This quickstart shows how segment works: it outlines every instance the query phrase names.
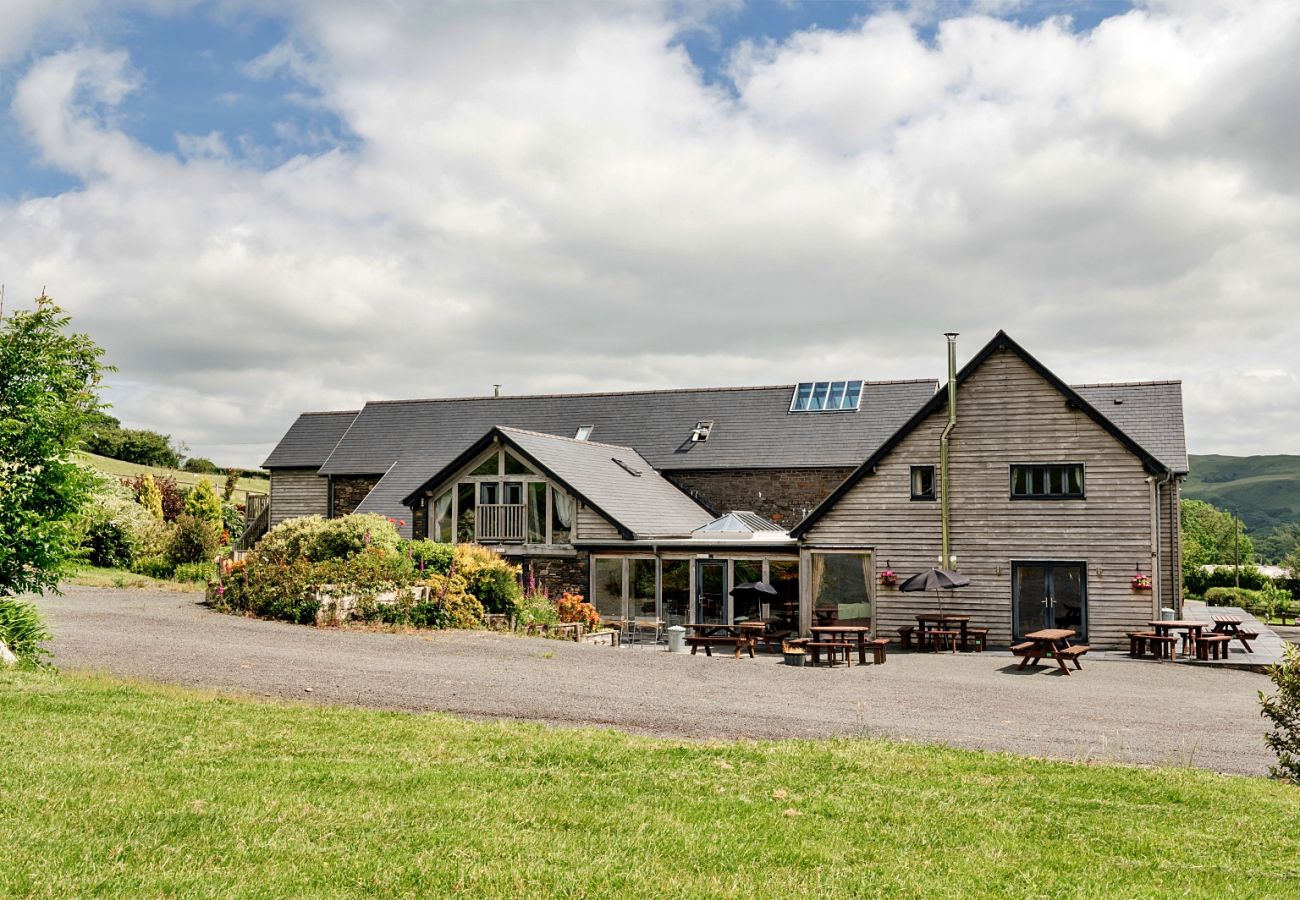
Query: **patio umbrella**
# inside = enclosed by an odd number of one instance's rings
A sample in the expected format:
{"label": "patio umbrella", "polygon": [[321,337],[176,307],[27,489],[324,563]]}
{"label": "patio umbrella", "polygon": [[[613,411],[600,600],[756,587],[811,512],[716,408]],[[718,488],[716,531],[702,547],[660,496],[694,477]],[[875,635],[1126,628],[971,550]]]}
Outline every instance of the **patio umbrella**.
{"label": "patio umbrella", "polygon": [[899,590],[904,592],[935,591],[940,613],[942,611],[942,603],[938,592],[942,589],[950,590],[970,584],[970,579],[960,573],[934,568],[912,576],[900,583]]}
{"label": "patio umbrella", "polygon": [[753,602],[760,611],[764,596],[774,596],[778,594],[777,590],[769,584],[761,580],[754,582],[747,582],[735,586],[730,593],[733,598],[744,599]]}

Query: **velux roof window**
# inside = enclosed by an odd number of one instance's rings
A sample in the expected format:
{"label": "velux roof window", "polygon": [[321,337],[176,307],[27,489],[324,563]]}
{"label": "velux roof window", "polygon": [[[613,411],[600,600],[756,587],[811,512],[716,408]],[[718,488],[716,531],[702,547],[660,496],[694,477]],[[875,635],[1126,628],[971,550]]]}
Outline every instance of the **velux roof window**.
{"label": "velux roof window", "polygon": [[860,404],[862,384],[861,380],[841,381],[803,382],[796,386],[790,408],[790,412],[834,411],[850,411],[857,410]]}

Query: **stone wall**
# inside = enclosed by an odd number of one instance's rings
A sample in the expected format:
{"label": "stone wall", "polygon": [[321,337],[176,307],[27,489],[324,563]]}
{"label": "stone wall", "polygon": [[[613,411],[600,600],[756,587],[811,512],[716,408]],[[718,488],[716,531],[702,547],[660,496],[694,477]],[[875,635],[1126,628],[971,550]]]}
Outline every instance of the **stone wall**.
{"label": "stone wall", "polygon": [[587,598],[588,590],[588,553],[580,552],[575,556],[548,557],[530,556],[516,561],[522,563],[524,584],[527,585],[530,573],[538,586],[546,589],[553,598],[565,592],[577,593]]}
{"label": "stone wall", "polygon": [[752,511],[770,519],[786,529],[794,527],[838,486],[854,470],[849,467],[830,468],[795,468],[668,471],[662,474],[699,502],[717,514],[740,510]]}
{"label": "stone wall", "polygon": [[382,477],[379,475],[363,476],[332,476],[333,492],[332,516],[337,518],[353,513]]}

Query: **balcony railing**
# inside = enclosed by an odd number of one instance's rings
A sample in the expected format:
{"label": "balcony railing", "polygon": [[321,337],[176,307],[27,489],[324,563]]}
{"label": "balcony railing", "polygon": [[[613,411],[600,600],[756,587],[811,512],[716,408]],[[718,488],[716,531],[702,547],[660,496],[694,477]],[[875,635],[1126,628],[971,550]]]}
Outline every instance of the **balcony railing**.
{"label": "balcony railing", "polygon": [[476,540],[481,543],[493,543],[524,542],[526,538],[526,506],[522,504],[478,504],[476,511]]}

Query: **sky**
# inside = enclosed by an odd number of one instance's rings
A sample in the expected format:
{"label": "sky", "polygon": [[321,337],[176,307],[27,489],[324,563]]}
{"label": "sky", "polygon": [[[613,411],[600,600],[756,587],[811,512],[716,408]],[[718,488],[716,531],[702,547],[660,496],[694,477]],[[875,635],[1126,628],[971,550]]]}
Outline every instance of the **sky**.
{"label": "sky", "polygon": [[544,392],[785,383],[826,378],[942,378],[946,331],[958,331],[961,361],[1003,329],[1069,383],[1181,379],[1191,453],[1300,453],[1300,5],[1292,0],[1056,3],[1009,0],[886,2],[417,2],[413,0],[0,0],[0,277],[9,311],[46,291],[107,351],[107,401],[125,426],[157,429],[221,464],[257,465],[300,411],[357,407],[372,399]]}

